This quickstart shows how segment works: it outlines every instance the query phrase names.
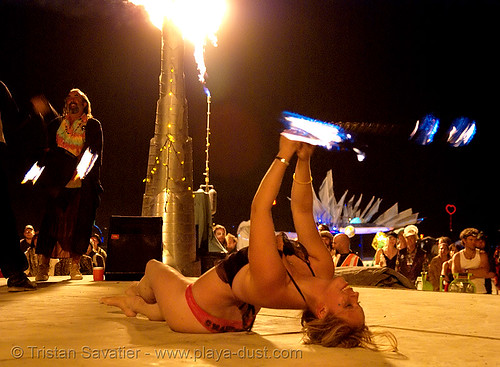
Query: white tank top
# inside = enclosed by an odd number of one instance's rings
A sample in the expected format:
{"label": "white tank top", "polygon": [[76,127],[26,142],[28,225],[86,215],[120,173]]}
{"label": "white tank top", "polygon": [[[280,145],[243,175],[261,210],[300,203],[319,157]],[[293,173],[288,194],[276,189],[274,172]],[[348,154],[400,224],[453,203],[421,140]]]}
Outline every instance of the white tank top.
{"label": "white tank top", "polygon": [[[465,256],[464,251],[459,251],[460,257],[460,264],[462,269],[476,269],[480,267],[480,250],[476,249],[475,256],[471,259],[467,259]],[[485,282],[485,278],[475,278],[470,281],[475,285],[476,293],[486,293]]]}

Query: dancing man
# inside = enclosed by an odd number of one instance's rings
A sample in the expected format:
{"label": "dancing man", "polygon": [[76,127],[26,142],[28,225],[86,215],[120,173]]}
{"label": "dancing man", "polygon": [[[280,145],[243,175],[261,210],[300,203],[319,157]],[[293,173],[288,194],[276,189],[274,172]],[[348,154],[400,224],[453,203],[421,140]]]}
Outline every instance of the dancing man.
{"label": "dancing man", "polygon": [[[100,122],[92,117],[90,100],[80,89],[72,89],[66,98],[63,116],[59,116],[48,124],[48,151],[44,159],[40,164],[46,167],[40,178],[41,184],[48,190],[49,196],[46,212],[42,221],[36,251],[39,256],[39,270],[36,277],[36,281],[46,281],[48,277],[50,258],[71,258],[70,275],[71,279],[78,280],[83,278],[79,268],[81,255],[85,253],[88,247],[102,188],[100,182],[100,175],[103,139],[102,130]],[[87,149],[98,157],[87,175],[82,178],[77,174],[76,169],[84,153]],[[48,102],[45,106],[41,105],[39,109],[48,108]]]}

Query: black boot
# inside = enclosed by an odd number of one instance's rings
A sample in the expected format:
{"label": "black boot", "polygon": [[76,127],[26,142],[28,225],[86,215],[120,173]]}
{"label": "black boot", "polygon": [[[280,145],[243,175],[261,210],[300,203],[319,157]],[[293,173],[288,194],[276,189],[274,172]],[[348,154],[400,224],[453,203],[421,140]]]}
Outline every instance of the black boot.
{"label": "black boot", "polygon": [[10,292],[17,292],[35,290],[37,289],[36,283],[30,281],[24,272],[20,272],[14,274],[8,278],[7,284],[9,293]]}

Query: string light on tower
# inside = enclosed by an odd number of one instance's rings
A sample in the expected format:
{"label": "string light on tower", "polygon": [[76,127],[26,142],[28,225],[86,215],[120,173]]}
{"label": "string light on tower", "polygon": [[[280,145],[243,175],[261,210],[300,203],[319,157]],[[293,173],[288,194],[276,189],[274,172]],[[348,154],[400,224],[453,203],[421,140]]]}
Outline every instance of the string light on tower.
{"label": "string light on tower", "polygon": [[164,262],[175,267],[185,275],[196,276],[196,253],[196,241],[194,219],[194,203],[192,185],[192,140],[188,135],[187,112],[187,104],[184,81],[184,41],[191,42],[194,46],[194,55],[198,70],[198,78],[205,88],[206,68],[203,57],[205,46],[208,42],[216,46],[215,34],[225,14],[226,6],[225,0],[133,0],[132,3],[144,6],[153,24],[162,31],[162,45],[160,83],[160,96],[158,101],[154,136],[151,140],[150,145],[147,176],[144,180],[146,184],[142,210],[142,216],[161,216],[163,220],[162,240],[164,245]]}
{"label": "string light on tower", "polygon": [[[194,53],[193,55],[197,65],[199,81],[203,84],[203,89],[207,97],[207,124],[206,147],[205,189],[208,193],[209,187],[209,178],[210,116],[211,94],[206,85],[207,70],[204,58],[205,48],[208,41],[212,46],[217,47],[217,38],[216,34],[223,20],[227,13],[227,0],[172,0],[168,1],[142,0],[131,0],[130,2],[136,5],[144,7],[149,16],[150,20],[154,26],[161,30],[165,16],[172,21],[175,26],[178,27],[184,39],[193,44],[194,48]],[[160,151],[172,149],[171,141],[167,140]],[[155,159],[156,165],[161,165],[168,166],[158,155]],[[149,175],[151,176],[157,173],[158,169],[155,167],[149,171]],[[151,177],[147,176],[143,181],[147,183],[151,182]],[[173,78],[169,78],[169,83],[173,83]],[[174,68],[169,71],[174,74]],[[172,92],[169,92],[169,96],[172,96]],[[178,156],[181,152],[175,152]],[[167,127],[171,128],[170,122]]]}

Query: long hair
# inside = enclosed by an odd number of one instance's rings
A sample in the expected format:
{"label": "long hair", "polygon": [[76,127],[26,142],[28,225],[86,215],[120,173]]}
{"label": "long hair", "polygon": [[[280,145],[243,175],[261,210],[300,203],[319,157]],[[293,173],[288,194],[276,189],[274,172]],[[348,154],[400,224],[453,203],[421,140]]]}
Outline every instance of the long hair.
{"label": "long hair", "polygon": [[[327,314],[323,319],[317,318],[313,312],[309,310],[304,310],[301,319],[302,329],[304,333],[303,341],[307,344],[318,344],[327,347],[337,347],[350,348],[361,347],[377,351],[397,351],[397,341],[393,334],[387,331],[381,332],[371,332],[366,325],[359,327],[352,327],[343,320],[331,314]],[[383,343],[378,343],[374,340],[380,336],[387,340]]]}
{"label": "long hair", "polygon": [[[91,104],[89,99],[86,94],[79,89],[77,88],[72,88],[69,93],[73,92],[77,92],[80,96],[87,104],[83,111],[87,116],[88,118],[92,118],[91,108]],[[66,109],[66,102],[65,104],[64,111],[64,115],[68,112]]]}

